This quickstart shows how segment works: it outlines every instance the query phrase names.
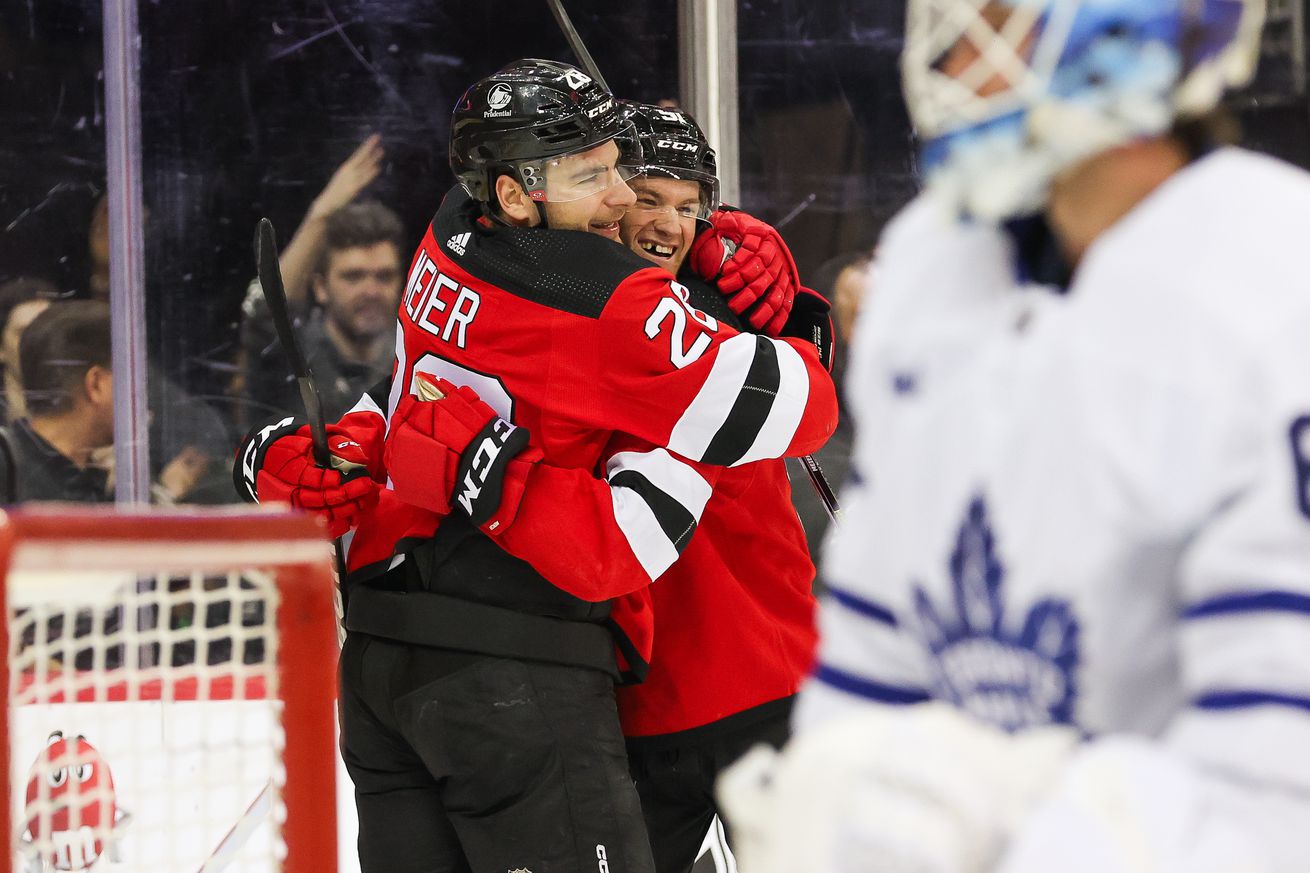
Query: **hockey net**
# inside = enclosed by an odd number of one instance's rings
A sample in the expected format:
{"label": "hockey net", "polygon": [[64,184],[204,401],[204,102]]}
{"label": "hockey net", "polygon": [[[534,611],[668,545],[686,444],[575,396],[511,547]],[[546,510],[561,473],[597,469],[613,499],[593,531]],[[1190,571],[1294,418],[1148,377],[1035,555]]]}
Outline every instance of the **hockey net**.
{"label": "hockey net", "polygon": [[195,871],[335,871],[336,861],[333,709],[337,647],[329,548],[323,531],[305,517],[278,513],[130,514],[119,511],[53,510],[0,514],[0,566],[4,567],[7,706],[3,727],[11,788],[4,838],[13,871],[89,870],[188,873]]}

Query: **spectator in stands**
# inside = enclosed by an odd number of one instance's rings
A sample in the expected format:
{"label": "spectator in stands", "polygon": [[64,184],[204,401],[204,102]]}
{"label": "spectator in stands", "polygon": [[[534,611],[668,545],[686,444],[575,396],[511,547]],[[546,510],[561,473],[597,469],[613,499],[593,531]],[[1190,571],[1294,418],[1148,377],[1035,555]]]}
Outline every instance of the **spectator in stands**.
{"label": "spectator in stands", "polygon": [[5,492],[11,503],[39,500],[98,502],[110,499],[106,470],[91,463],[94,452],[113,443],[113,381],[111,371],[109,312],[107,305],[96,301],[69,301],[51,305],[35,317],[22,336],[19,346],[19,362],[28,415],[13,422],[8,430]]}
{"label": "spectator in stands", "polygon": [[[351,202],[380,172],[383,153],[377,135],[366,140],[337,170],[314,203],[279,259],[291,315],[298,324],[299,339],[315,379],[328,420],[344,414],[369,387],[389,375],[394,349],[394,328],[403,277],[403,227],[395,213],[375,201]],[[243,306],[242,343],[244,389],[258,405],[254,417],[264,417],[270,409],[303,414],[297,387],[277,338],[260,286],[254,282]]]}
{"label": "spectator in stands", "polygon": [[[42,500],[100,502],[112,499],[113,389],[109,307],[99,300],[54,301],[32,320],[19,341],[18,361],[27,413],[0,432],[0,501],[8,504]],[[154,496],[161,502],[175,502],[186,498],[208,466],[208,457],[199,449],[186,445],[165,464],[154,484]]]}
{"label": "spectator in stands", "polygon": [[[102,182],[62,192],[53,205],[42,204],[39,214],[27,214],[15,239],[8,232],[0,234],[0,366],[4,372],[4,402],[0,404],[0,425],[8,424],[26,416],[18,366],[18,341],[23,328],[53,299],[87,298],[108,302],[110,277],[109,204]],[[220,460],[230,457],[233,437],[227,421],[187,383],[187,364],[155,344],[146,380],[151,474],[155,482],[153,501],[170,504],[184,494],[187,503],[225,503],[230,501],[230,472]],[[108,446],[92,457],[91,466],[108,468],[111,490],[113,453]],[[150,207],[145,206],[147,253],[153,249],[160,228],[149,224]]]}

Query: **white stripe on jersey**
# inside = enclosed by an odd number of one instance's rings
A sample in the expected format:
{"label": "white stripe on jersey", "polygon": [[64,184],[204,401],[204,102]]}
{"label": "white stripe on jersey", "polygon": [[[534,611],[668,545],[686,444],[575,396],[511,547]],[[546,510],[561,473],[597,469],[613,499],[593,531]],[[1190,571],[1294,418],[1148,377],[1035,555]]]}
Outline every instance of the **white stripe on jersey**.
{"label": "white stripe on jersey", "polygon": [[[398,320],[396,326],[395,355],[396,359],[394,373],[389,390],[388,403],[388,408],[386,412],[386,435],[390,435],[390,418],[398,405],[402,390],[406,388],[403,384],[403,376],[407,371],[408,364],[405,345],[403,324]],[[394,483],[388,472],[385,487],[389,490],[394,490]]]}
{"label": "white stripe on jersey", "polygon": [[711,442],[725,423],[744,384],[755,356],[757,338],[750,334],[740,334],[729,339],[720,345],[710,373],[692,402],[685,410],[672,431],[668,444],[669,449],[685,457],[697,460],[702,459]]}
{"label": "white stripe on jersey", "polygon": [[767,458],[775,458],[784,456],[796,432],[804,412],[809,392],[809,377],[804,361],[799,353],[789,344],[778,340],[770,340],[776,352],[779,375],[778,391],[767,418],[750,450],[731,466],[739,465]]}
{"label": "white stripe on jersey", "polygon": [[403,324],[398,320],[396,326],[395,354],[396,360],[394,375],[391,383],[388,400],[387,419],[387,432],[389,435],[390,423],[390,417],[397,407],[402,391],[408,390],[408,386],[403,384],[408,365],[405,345]]}
{"label": "white stripe on jersey", "polygon": [[[607,463],[607,478],[610,483],[615,518],[630,547],[651,580],[656,579],[676,561],[691,532],[699,521],[712,490],[708,482],[694,469],[671,455],[663,447],[647,452],[624,452],[614,455]],[[642,485],[641,489],[622,484],[635,476]]]}
{"label": "white stripe on jersey", "polygon": [[[1181,653],[1190,666],[1184,680],[1189,696],[1216,691],[1244,691],[1251,690],[1310,699],[1310,680],[1305,671],[1277,671],[1269,669],[1269,650],[1310,652],[1310,615],[1271,612],[1243,612],[1187,621],[1179,627]],[[1214,652],[1223,652],[1223,659],[1212,657]]]}

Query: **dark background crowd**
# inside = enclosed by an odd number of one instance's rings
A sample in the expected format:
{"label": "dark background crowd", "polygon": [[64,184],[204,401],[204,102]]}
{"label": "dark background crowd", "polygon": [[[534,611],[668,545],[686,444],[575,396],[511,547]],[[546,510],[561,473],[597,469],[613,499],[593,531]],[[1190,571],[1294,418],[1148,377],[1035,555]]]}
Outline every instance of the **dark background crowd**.
{"label": "dark background crowd", "polygon": [[[306,329],[346,350],[344,364],[327,362],[329,389],[343,371],[348,395],[381,353],[332,314],[333,291],[325,272],[333,245],[324,210],[352,201],[380,204],[395,221],[353,247],[379,256],[353,273],[386,286],[385,239],[404,266],[451,179],[445,149],[451,107],[467,84],[520,56],[573,59],[544,2],[531,0],[195,0],[185,3],[138,2],[141,55],[140,85],[152,458],[159,500],[219,502],[235,499],[226,483],[230,448],[246,425],[294,402],[286,366],[267,326],[253,279],[251,242],[258,217],[271,217],[285,245],[304,231],[298,314]],[[741,207],[781,228],[807,281],[829,296],[851,287],[883,224],[916,191],[913,138],[901,99],[897,69],[904,4],[863,0],[743,0],[737,4]],[[8,431],[23,417],[17,333],[52,301],[108,299],[103,31],[100,0],[42,0],[0,4],[0,326]],[[614,92],[644,102],[679,99],[677,0],[571,0],[567,6]],[[1261,79],[1235,105],[1251,146],[1310,165],[1310,114],[1305,85],[1303,0],[1273,4]],[[820,512],[802,483],[794,489],[813,533]],[[826,460],[839,480],[843,465],[840,438]]]}

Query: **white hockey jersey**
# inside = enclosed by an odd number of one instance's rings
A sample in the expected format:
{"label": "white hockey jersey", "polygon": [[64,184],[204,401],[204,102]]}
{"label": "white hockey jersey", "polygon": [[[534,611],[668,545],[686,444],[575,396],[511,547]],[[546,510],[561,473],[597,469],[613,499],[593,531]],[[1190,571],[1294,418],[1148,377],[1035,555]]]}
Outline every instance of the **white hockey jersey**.
{"label": "white hockey jersey", "polygon": [[[939,697],[1010,730],[1051,722],[1075,724],[1092,738],[1072,758],[1070,770],[1115,734],[1150,738],[1149,754],[1182,767],[1190,779],[1165,785],[1136,762],[1123,810],[1144,810],[1166,834],[1144,842],[1142,870],[1202,870],[1225,850],[1253,871],[1310,872],[1310,255],[1310,176],[1271,159],[1225,148],[1183,169],[1098,240],[1086,255],[1067,294],[1015,282],[1009,238],[995,229],[954,224],[925,196],[906,209],[883,236],[875,296],[860,326],[846,386],[858,427],[844,523],[827,544],[823,572],[831,590],[821,609],[819,660],[797,711],[797,731],[870,701],[901,705]],[[1097,826],[1039,808],[1016,839],[1004,871],[1099,869]]]}

